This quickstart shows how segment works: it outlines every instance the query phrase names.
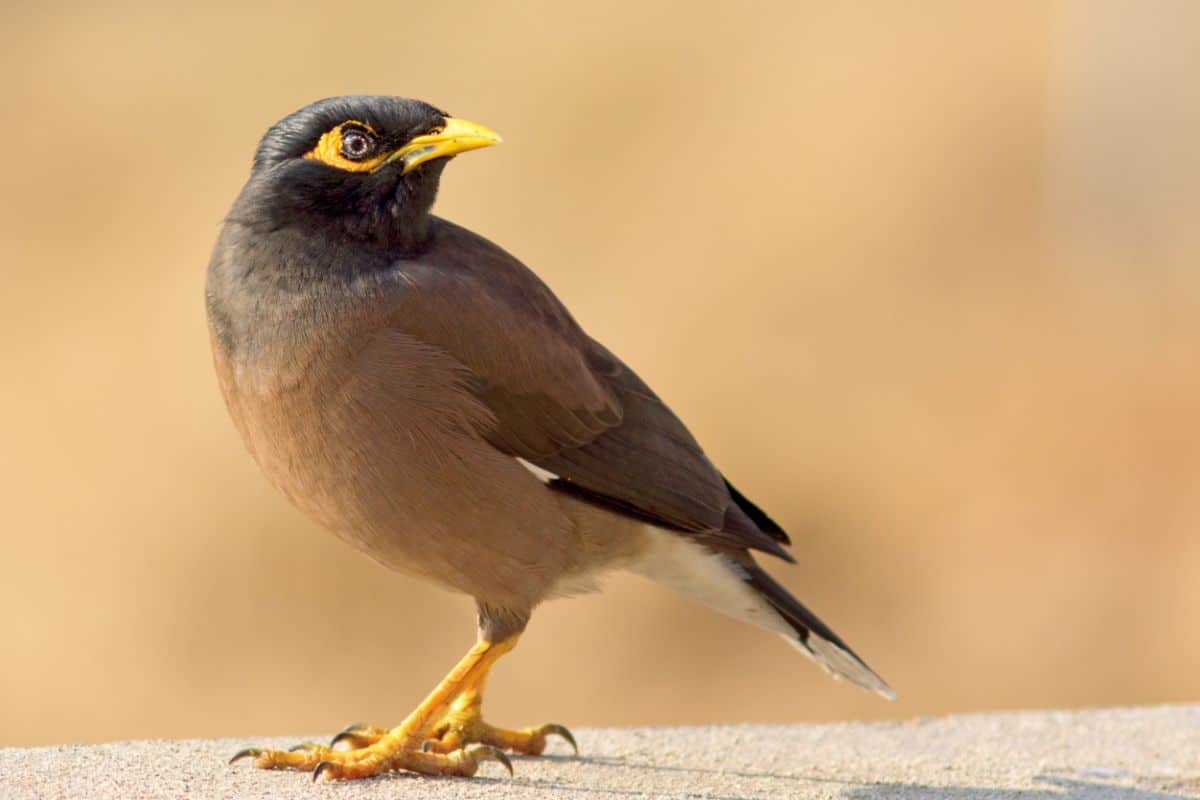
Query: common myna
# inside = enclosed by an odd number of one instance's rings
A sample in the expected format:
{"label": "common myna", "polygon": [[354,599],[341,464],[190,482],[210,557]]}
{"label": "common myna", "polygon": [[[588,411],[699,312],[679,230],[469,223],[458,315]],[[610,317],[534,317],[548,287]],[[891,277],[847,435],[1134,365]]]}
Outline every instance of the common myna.
{"label": "common myna", "polygon": [[491,665],[514,646],[539,603],[593,590],[598,574],[619,568],[638,573],[718,611],[775,632],[833,674],[890,698],[890,689],[839,637],[757,565],[752,550],[792,562],[784,529],[724,478],[680,420],[629,367],[586,333],[534,273],[494,243],[430,213],[444,167],[455,154],[501,142],[497,134],[415,99],[350,95],[317,102],[279,121],[261,138],[247,182],[224,222],[207,273],[206,302],[217,374],[230,414],[251,454],[273,484],[318,523],[393,570],[422,577],[474,597],[478,610],[478,641],[418,708],[394,729],[352,725],[327,746],[307,744],[289,751],[245,749],[257,767],[312,769],[314,778],[352,779],[399,769],[434,775],[472,775],[483,758],[508,762],[504,750],[538,755],[551,734],[574,740],[559,724],[504,731],[482,721],[482,694]]}

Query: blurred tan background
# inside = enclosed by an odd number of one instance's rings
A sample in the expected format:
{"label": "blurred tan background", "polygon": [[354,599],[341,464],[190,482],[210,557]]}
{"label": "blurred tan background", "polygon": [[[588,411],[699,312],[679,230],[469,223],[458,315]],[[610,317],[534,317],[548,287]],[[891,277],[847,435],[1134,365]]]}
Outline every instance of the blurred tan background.
{"label": "blurred tan background", "polygon": [[503,132],[505,146],[458,160],[447,172],[438,212],[497,240],[540,272],[592,333],[626,358],[675,408],[730,477],[793,532],[800,566],[773,570],[889,679],[901,696],[894,706],[828,679],[775,637],[725,620],[634,578],[614,577],[605,594],[546,606],[490,685],[491,720],[516,725],[552,720],[579,726],[908,717],[964,710],[1198,701],[1200,686],[1200,5],[1188,2],[874,3],[834,9],[827,3],[360,3],[51,4],[5,4],[0,12],[0,77],[5,153],[0,201],[0,509],[0,746],[150,737],[331,733],[351,720],[396,723],[473,640],[471,601],[389,574],[317,529],[266,487],[228,422],[211,372],[202,300],[203,271],[221,218],[244,180],[257,138],[276,119],[318,97],[351,92],[416,95]]}

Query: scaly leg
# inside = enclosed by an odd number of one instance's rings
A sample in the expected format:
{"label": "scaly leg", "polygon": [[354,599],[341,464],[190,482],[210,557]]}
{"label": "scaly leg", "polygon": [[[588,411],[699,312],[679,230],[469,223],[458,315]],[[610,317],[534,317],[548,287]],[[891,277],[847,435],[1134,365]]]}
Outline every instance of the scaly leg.
{"label": "scaly leg", "polygon": [[577,755],[578,747],[572,733],[562,725],[548,724],[516,731],[494,727],[483,720],[481,715],[482,697],[488,675],[484,671],[473,685],[465,688],[454,701],[445,715],[430,731],[430,736],[424,744],[425,750],[437,753],[450,753],[473,744],[480,744],[531,755],[540,755],[546,746],[547,736],[552,734],[560,736],[570,744]]}
{"label": "scaly leg", "polygon": [[345,751],[317,745],[305,745],[289,751],[254,749],[240,750],[229,763],[251,756],[256,767],[266,769],[288,768],[312,771],[314,781],[323,774],[332,779],[356,779],[398,770],[408,770],[429,775],[474,775],[481,760],[499,760],[511,771],[511,762],[498,748],[487,744],[475,743],[448,753],[428,752],[422,748],[427,735],[451,710],[455,702],[463,693],[480,684],[496,660],[515,646],[518,636],[514,635],[496,642],[480,640],[426,698],[400,725],[378,736],[378,729],[364,729],[363,747]]}

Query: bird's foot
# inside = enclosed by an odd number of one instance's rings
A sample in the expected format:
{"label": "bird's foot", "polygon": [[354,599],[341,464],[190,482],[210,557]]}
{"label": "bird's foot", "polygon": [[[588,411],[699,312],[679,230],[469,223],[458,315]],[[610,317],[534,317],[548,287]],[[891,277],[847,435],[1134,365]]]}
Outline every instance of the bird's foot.
{"label": "bird's foot", "polygon": [[428,752],[444,754],[453,753],[472,746],[482,745],[529,755],[539,755],[544,751],[549,736],[556,735],[568,742],[577,756],[579,751],[575,738],[566,727],[556,724],[545,724],[520,730],[509,730],[492,726],[483,720],[477,708],[463,712],[453,711],[432,728],[423,748]]}
{"label": "bird's foot", "polygon": [[[474,776],[482,760],[500,761],[512,775],[512,764],[504,750],[535,754],[543,752],[548,734],[558,734],[575,746],[574,738],[563,726],[547,725],[521,731],[507,731],[485,724],[480,717],[483,686],[493,662],[516,645],[517,634],[497,641],[481,639],[400,726],[390,730],[364,725],[351,725],[335,736],[329,746],[306,742],[287,751],[251,748],[238,752],[229,763],[250,757],[257,768],[311,770],[314,779],[350,780],[403,770],[429,775]],[[340,743],[348,744],[350,749],[334,749]]]}
{"label": "bird's foot", "polygon": [[252,758],[254,766],[261,769],[289,769],[311,771],[314,781],[322,777],[333,780],[349,780],[369,777],[389,772],[404,770],[435,776],[474,776],[482,760],[500,761],[512,775],[511,761],[503,751],[494,746],[478,743],[443,753],[424,750],[420,738],[409,735],[399,728],[391,731],[365,726],[353,726],[355,733],[341,732],[334,741],[348,741],[355,745],[354,749],[342,750],[312,743],[304,743],[286,751],[250,748],[238,752],[231,760],[231,764],[243,758]]}
{"label": "bird's foot", "polygon": [[363,748],[373,745],[389,733],[389,729],[358,723],[352,723],[331,738],[329,747],[334,748],[340,743],[346,742],[351,750]]}

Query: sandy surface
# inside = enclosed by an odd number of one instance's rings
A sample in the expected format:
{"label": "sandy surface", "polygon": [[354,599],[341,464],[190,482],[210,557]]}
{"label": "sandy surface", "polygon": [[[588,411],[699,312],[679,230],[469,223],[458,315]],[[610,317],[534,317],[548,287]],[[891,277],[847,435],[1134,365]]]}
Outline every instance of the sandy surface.
{"label": "sandy surface", "polygon": [[256,771],[246,762],[227,767],[228,756],[245,745],[287,746],[301,739],[138,742],[0,750],[0,799],[13,800],[28,798],[306,798],[387,798],[391,800],[455,798],[674,798],[696,800],[746,800],[750,798],[894,798],[964,800],[1044,798],[1146,800],[1200,797],[1200,705],[1150,708],[967,715],[902,723],[576,730],[583,757],[573,759],[562,742],[553,743],[549,757],[515,759],[516,777],[510,779],[499,764],[485,763],[476,779],[428,779],[402,773],[349,783],[311,783],[306,773]]}

